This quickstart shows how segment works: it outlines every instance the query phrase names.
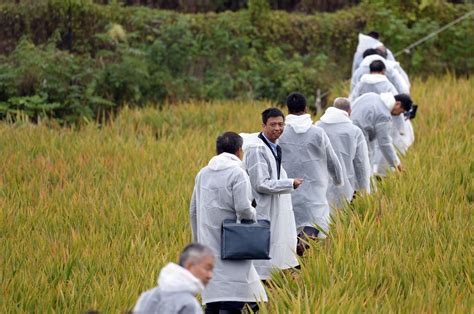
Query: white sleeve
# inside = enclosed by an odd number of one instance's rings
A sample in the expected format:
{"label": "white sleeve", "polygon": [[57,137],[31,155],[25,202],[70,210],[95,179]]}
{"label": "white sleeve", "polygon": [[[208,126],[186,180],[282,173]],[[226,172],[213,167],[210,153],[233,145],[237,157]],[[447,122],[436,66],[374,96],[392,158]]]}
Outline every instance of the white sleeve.
{"label": "white sleeve", "polygon": [[271,177],[268,168],[269,167],[268,162],[265,158],[265,154],[264,147],[257,146],[248,150],[245,159],[246,167],[252,187],[258,192],[264,194],[274,194],[291,193],[293,189],[293,179],[271,179]]}
{"label": "white sleeve", "polygon": [[327,168],[329,173],[332,178],[335,185],[337,186],[341,186],[344,184],[342,167],[338,158],[334,150],[326,133],[323,130],[323,145],[325,145],[326,154],[327,162]]}
{"label": "white sleeve", "polygon": [[370,192],[370,182],[371,170],[367,143],[364,136],[360,131],[356,139],[357,143],[356,151],[353,163],[355,178],[355,184],[354,188],[356,191],[363,190]]}

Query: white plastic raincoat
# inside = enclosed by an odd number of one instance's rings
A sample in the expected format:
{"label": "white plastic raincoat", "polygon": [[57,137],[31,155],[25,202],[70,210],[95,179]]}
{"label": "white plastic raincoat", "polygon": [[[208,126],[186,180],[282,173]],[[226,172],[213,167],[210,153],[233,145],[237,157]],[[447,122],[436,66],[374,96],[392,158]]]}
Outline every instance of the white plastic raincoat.
{"label": "white plastic raincoat", "polygon": [[282,135],[279,140],[280,145],[282,149],[282,164],[290,177],[303,178],[304,180],[300,187],[292,193],[292,201],[296,222],[296,226],[299,230],[307,226],[313,227],[316,225],[318,230],[323,231],[318,234],[318,237],[325,238],[329,231],[330,215],[330,210],[326,195],[329,181],[332,180],[335,184],[339,186],[343,184],[343,174],[341,165],[332,147],[328,137],[322,129],[314,126],[309,114],[299,115],[290,115],[286,116],[286,126]]}
{"label": "white plastic raincoat", "polygon": [[325,131],[340,162],[344,173],[344,185],[338,188],[332,179],[329,183],[327,197],[331,207],[339,208],[351,201],[354,191],[361,191],[370,192],[370,182],[371,168],[369,159],[367,143],[360,128],[354,125],[348,116],[347,112],[330,106],[316,124]]}
{"label": "white plastic raincoat", "polygon": [[351,93],[350,97],[349,97],[352,102],[361,95],[369,92],[373,92],[377,94],[389,92],[396,96],[397,91],[391,82],[387,78],[384,74],[363,74],[359,82],[355,86]]}
{"label": "white plastic raincoat", "polygon": [[[356,71],[363,59],[363,54],[366,50],[371,48],[375,49],[384,46],[382,42],[367,35],[363,34],[358,34],[358,45],[354,54],[353,60],[352,73]],[[387,60],[395,61],[393,53],[387,48],[385,48],[387,52]]]}
{"label": "white plastic raincoat", "polygon": [[296,255],[296,250],[297,238],[295,220],[291,200],[291,193],[293,190],[293,179],[288,179],[287,175],[282,165],[280,172],[280,179],[278,179],[277,170],[277,164],[270,148],[258,137],[258,133],[252,134],[240,134],[244,139],[244,150],[245,154],[244,161],[251,183],[253,196],[257,204],[256,209],[258,219],[269,219],[271,222],[271,235],[270,260],[262,260],[254,261],[254,264],[261,279],[265,280],[271,278],[271,272],[276,270],[292,268],[299,265]]}
{"label": "white plastic raincoat", "polygon": [[202,293],[203,303],[227,301],[247,302],[266,301],[267,297],[262,284],[251,260],[221,260],[220,256],[221,242],[221,227],[224,219],[256,219],[256,211],[251,205],[251,189],[249,180],[240,160],[237,156],[226,152],[212,158],[207,166],[200,171],[196,177],[194,190],[190,208],[190,215],[193,233],[193,241],[206,245],[211,248],[215,255],[215,264],[212,279]]}
{"label": "white plastic raincoat", "polygon": [[386,69],[385,74],[389,81],[393,84],[397,91],[397,93],[403,93],[410,94],[410,82],[406,80],[409,78],[401,74],[405,72],[401,69],[399,62],[387,60],[382,57],[378,55],[370,55],[363,59],[360,65],[353,75],[351,81],[351,89],[352,91],[360,80],[363,74],[370,74],[370,65],[373,61],[378,60],[384,62]]}
{"label": "white plastic raincoat", "polygon": [[352,105],[352,113],[351,118],[354,124],[358,126],[362,131],[368,143],[369,155],[372,167],[374,164],[374,155],[375,145],[377,144],[381,152],[392,168],[398,166],[400,162],[393,144],[391,135],[392,129],[392,120],[391,111],[395,104],[395,100],[392,94],[388,93],[379,95],[374,93],[366,93],[355,100]]}
{"label": "white plastic raincoat", "polygon": [[179,265],[173,263],[169,263],[161,270],[158,279],[158,286],[141,294],[134,308],[133,313],[154,314],[164,313],[177,314],[181,313],[194,314],[198,314],[202,313],[202,309],[195,296],[202,291],[203,285],[200,280],[187,270]]}

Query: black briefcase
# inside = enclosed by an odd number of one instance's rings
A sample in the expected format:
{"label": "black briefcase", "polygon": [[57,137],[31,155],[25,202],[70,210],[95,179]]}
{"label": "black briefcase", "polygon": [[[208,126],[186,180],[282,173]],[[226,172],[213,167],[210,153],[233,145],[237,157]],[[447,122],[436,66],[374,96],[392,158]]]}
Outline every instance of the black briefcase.
{"label": "black briefcase", "polygon": [[231,219],[227,219],[223,221],[221,233],[221,259],[226,260],[261,260],[270,259],[269,253],[270,249],[270,221],[266,220],[259,220],[256,222],[252,220],[243,220],[239,223]]}

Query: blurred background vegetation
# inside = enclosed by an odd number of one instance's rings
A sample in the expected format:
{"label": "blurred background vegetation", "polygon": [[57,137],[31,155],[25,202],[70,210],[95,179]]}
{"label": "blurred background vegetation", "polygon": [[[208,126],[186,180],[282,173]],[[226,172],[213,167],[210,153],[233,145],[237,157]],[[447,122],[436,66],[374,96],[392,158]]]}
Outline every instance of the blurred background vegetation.
{"label": "blurred background vegetation", "polygon": [[[360,1],[284,0],[235,0],[125,0],[121,1],[103,0],[2,0],[0,4],[0,118],[11,119],[26,113],[34,122],[44,117],[55,118],[61,123],[76,123],[80,121],[106,118],[124,106],[140,106],[197,99],[202,100],[225,99],[267,99],[281,102],[290,91],[299,90],[314,102],[317,89],[327,91],[336,83],[349,78],[358,32],[379,31],[386,46],[396,53],[422,37],[474,9],[471,4],[460,1],[426,0],[364,0]],[[472,16],[398,58],[410,75],[425,76],[449,72],[462,76],[470,75],[474,69],[474,20]]]}

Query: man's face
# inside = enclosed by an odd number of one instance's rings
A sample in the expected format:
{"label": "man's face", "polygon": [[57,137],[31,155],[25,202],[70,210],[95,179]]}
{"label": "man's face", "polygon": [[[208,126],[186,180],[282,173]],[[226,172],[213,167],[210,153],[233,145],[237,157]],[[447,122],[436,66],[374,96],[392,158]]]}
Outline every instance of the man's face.
{"label": "man's face", "polygon": [[268,118],[267,123],[262,125],[263,130],[262,131],[267,139],[271,141],[271,142],[275,142],[281,135],[284,129],[284,118],[280,116],[276,117],[272,117]]}
{"label": "man's face", "polygon": [[395,105],[391,112],[391,115],[395,116],[399,116],[401,114],[405,112],[405,111],[402,106],[400,101],[397,101],[395,104]]}
{"label": "man's face", "polygon": [[198,263],[193,264],[189,263],[185,268],[189,271],[197,278],[202,282],[204,286],[206,286],[212,278],[213,274],[214,262],[214,257],[210,256],[205,256],[207,257],[202,258],[200,262]]}

